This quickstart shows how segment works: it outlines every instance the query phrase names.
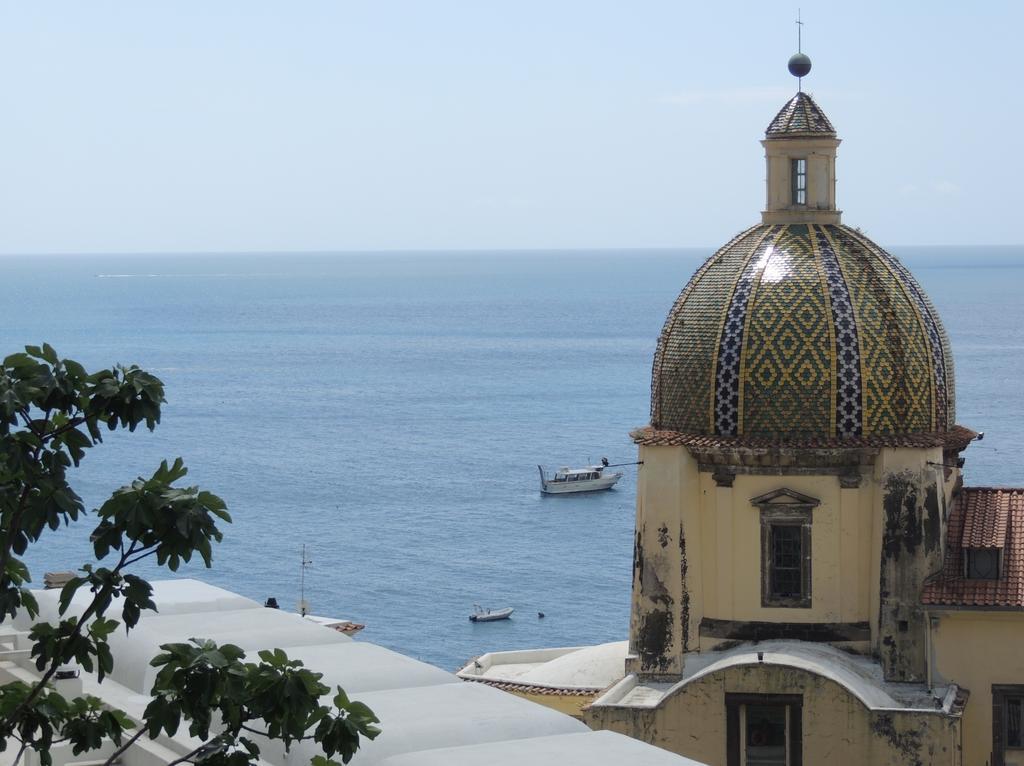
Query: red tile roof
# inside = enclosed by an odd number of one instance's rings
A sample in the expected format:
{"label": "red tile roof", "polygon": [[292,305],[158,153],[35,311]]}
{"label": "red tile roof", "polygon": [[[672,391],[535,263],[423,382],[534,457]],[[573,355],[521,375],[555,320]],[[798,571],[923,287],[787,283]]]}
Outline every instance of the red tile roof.
{"label": "red tile roof", "polygon": [[463,681],[476,683],[480,683],[513,693],[526,693],[540,695],[567,696],[597,696],[604,689],[597,687],[562,687],[504,681],[500,681],[481,677],[459,676]]}
{"label": "red tile roof", "polygon": [[[1024,488],[964,488],[954,503],[948,521],[946,555],[942,570],[927,580],[922,592],[922,604],[969,607],[1024,609]],[[1001,546],[1003,550],[1000,578],[995,580],[969,580],[964,577],[964,548]]]}
{"label": "red tile roof", "polygon": [[634,430],[630,435],[637,444],[647,446],[684,446],[692,448],[768,448],[823,449],[890,447],[901,448],[921,448],[940,447],[957,450],[965,448],[978,434],[965,427],[957,425],[947,432],[941,433],[894,434],[881,434],[847,438],[834,438],[811,436],[803,438],[788,436],[782,438],[745,436],[735,437],[711,436],[656,429],[648,426]]}
{"label": "red tile roof", "polygon": [[999,490],[991,491],[978,491],[963,492],[961,502],[965,504],[961,548],[984,548],[988,547],[1001,548],[1006,544],[1007,528],[1012,509],[1019,509],[1024,496],[1019,492]]}

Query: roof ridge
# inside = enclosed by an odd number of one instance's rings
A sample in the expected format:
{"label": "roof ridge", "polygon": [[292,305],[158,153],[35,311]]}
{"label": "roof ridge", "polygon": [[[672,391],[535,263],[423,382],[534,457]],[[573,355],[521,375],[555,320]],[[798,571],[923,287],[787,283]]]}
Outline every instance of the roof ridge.
{"label": "roof ridge", "polygon": [[1024,487],[998,486],[963,486],[960,493],[975,491],[990,492],[1005,492],[1024,493]]}

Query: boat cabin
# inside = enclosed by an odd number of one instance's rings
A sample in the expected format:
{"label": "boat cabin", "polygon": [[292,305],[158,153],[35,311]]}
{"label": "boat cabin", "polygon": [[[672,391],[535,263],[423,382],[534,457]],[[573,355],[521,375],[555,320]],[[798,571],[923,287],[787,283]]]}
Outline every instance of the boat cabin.
{"label": "boat cabin", "polygon": [[601,472],[591,467],[580,469],[561,468],[556,472],[552,481],[557,482],[569,482],[595,480],[601,478]]}

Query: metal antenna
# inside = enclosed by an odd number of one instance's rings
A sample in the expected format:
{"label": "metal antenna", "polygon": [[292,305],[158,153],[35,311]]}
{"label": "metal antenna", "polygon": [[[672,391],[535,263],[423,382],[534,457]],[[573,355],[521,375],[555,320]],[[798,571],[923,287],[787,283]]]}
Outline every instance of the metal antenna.
{"label": "metal antenna", "polygon": [[[802,29],[803,23],[801,20],[801,9],[798,7],[798,17],[795,23],[796,23],[798,30],[798,54],[802,53]],[[798,77],[798,92],[802,92],[802,77]]]}
{"label": "metal antenna", "polygon": [[302,545],[300,584],[300,591],[299,612],[301,616],[306,616],[309,611],[309,605],[304,596],[304,580],[306,567],[313,563],[311,559],[307,559],[306,554],[306,544]]}

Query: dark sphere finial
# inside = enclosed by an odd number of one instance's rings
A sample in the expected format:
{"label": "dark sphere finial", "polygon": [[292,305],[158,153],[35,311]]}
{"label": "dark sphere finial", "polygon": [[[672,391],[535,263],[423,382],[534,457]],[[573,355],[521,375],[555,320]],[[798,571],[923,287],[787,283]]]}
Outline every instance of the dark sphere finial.
{"label": "dark sphere finial", "polygon": [[811,60],[806,54],[798,53],[792,56],[788,62],[788,71],[794,76],[800,78],[805,77],[811,70]]}

